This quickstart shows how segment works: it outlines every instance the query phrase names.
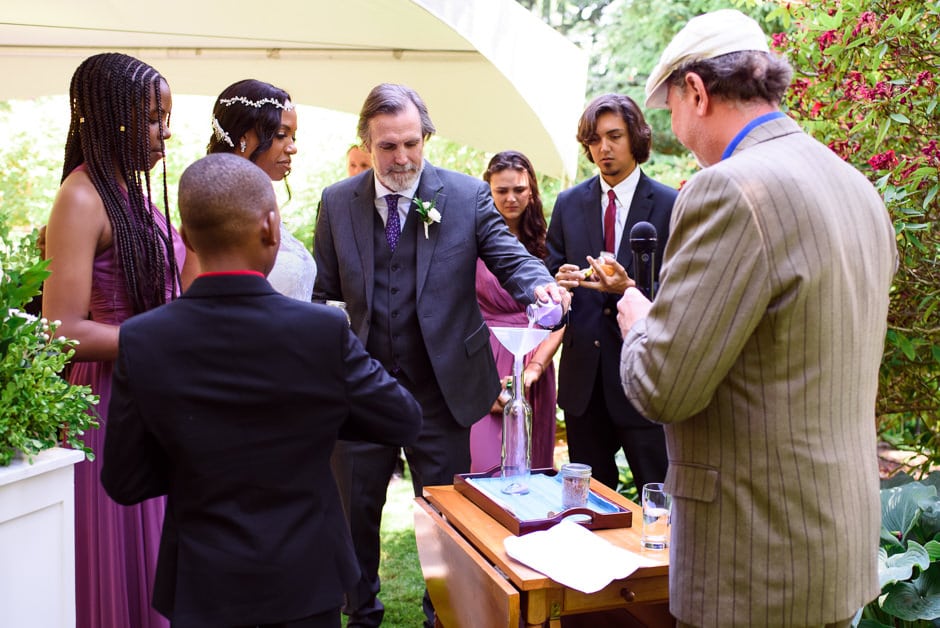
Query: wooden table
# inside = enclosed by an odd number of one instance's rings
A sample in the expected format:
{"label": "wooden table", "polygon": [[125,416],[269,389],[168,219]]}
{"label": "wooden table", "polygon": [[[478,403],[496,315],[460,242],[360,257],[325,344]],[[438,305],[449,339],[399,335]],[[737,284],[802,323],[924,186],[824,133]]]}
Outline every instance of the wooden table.
{"label": "wooden table", "polygon": [[564,586],[510,558],[505,551],[502,541],[512,533],[451,486],[426,487],[422,497],[416,498],[415,527],[419,556],[425,581],[441,625],[447,628],[516,628],[520,625],[562,627],[562,617],[614,609],[624,617],[615,621],[618,626],[647,626],[659,628],[676,625],[668,612],[668,552],[643,550],[640,546],[641,513],[639,507],[593,479],[591,488],[600,495],[633,511],[634,527],[594,531],[601,537],[614,544],[653,560],[657,566],[642,567],[625,579],[615,581],[596,593],[586,594]]}

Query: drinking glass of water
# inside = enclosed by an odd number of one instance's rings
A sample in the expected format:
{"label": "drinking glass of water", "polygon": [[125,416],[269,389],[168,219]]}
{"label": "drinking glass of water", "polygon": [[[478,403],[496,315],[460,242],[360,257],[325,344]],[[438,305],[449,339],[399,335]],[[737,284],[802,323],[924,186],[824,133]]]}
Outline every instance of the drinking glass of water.
{"label": "drinking glass of water", "polygon": [[642,513],[643,521],[641,542],[643,549],[660,550],[667,549],[669,545],[670,523],[672,500],[671,496],[665,492],[663,483],[648,483],[643,486],[641,498],[642,502]]}

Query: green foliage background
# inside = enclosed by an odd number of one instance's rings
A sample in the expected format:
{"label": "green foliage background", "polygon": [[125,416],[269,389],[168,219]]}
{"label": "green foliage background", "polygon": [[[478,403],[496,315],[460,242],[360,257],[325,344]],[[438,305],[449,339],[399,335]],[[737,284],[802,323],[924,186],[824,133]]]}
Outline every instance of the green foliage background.
{"label": "green foliage background", "polygon": [[940,147],[940,117],[937,112],[940,65],[937,43],[940,32],[940,4],[935,0],[843,0],[823,12],[806,4],[787,4],[770,14],[790,27],[787,35],[776,40],[796,69],[795,83],[788,100],[791,114],[815,136],[868,176],[883,195],[898,235],[899,265],[891,296],[886,350],[882,365],[877,408],[880,434],[896,445],[923,453],[921,474],[940,463],[940,260],[940,233],[936,224],[940,214]]}

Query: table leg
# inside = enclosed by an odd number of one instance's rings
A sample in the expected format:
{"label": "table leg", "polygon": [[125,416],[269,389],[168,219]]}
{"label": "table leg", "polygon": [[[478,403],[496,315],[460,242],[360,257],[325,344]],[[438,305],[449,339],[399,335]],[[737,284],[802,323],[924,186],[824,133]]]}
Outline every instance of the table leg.
{"label": "table leg", "polygon": [[551,628],[561,628],[561,612],[563,604],[563,591],[558,589],[542,589],[527,592],[525,604],[525,623],[528,628],[543,627],[547,625]]}

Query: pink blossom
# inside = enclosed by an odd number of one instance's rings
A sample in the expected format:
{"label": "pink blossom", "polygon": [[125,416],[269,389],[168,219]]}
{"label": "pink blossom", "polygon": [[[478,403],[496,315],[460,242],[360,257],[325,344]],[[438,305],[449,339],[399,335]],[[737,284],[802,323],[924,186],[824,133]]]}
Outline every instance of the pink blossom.
{"label": "pink blossom", "polygon": [[932,85],[934,81],[932,74],[926,70],[919,73],[914,83],[914,87],[928,86]]}
{"label": "pink blossom", "polygon": [[876,32],[877,22],[875,14],[870,11],[866,11],[859,15],[855,26],[852,32],[852,37],[856,37],[864,30],[870,33]]}
{"label": "pink blossom", "polygon": [[940,162],[940,147],[938,147],[938,140],[932,139],[923,147],[922,147],[920,152],[929,159],[935,162]]}
{"label": "pink blossom", "polygon": [[844,160],[848,161],[851,156],[858,152],[859,146],[859,142],[849,142],[843,139],[831,141],[828,145],[831,150]]}
{"label": "pink blossom", "polygon": [[894,85],[891,84],[884,81],[879,81],[869,93],[871,97],[889,98],[893,95],[894,89]]}
{"label": "pink blossom", "polygon": [[825,32],[816,39],[818,43],[820,51],[825,51],[826,48],[838,41],[838,34],[836,30],[830,30]]}
{"label": "pink blossom", "polygon": [[823,106],[821,102],[816,101],[813,105],[811,111],[811,117],[816,118],[821,110]]}
{"label": "pink blossom", "polygon": [[899,173],[898,178],[898,182],[903,182],[910,178],[914,171],[916,171],[921,165],[914,163],[909,166],[905,168]]}
{"label": "pink blossom", "polygon": [[802,99],[805,94],[810,86],[810,81],[806,79],[802,78],[797,78],[791,85],[791,92],[796,99]]}
{"label": "pink blossom", "polygon": [[788,43],[788,38],[786,33],[772,33],[772,46],[774,49],[781,50],[785,48]]}
{"label": "pink blossom", "polygon": [[889,150],[885,152],[873,155],[868,161],[868,163],[873,169],[877,170],[890,169],[897,165],[898,161],[894,150]]}
{"label": "pink blossom", "polygon": [[864,80],[860,72],[856,71],[851,71],[846,73],[843,83],[843,90],[846,99],[854,101],[863,100],[868,100],[868,90],[865,85]]}

